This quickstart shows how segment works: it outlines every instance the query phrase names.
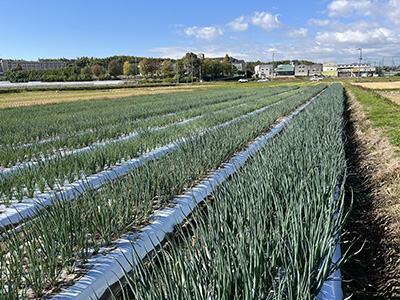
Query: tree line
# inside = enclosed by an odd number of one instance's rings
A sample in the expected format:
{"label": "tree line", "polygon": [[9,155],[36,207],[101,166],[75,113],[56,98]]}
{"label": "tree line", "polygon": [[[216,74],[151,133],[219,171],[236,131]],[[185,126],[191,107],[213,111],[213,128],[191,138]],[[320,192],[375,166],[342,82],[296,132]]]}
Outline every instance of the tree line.
{"label": "tree line", "polygon": [[[76,81],[99,80],[108,80],[115,79],[122,75],[137,79],[140,74],[142,81],[161,81],[170,83],[173,82],[190,82],[202,80],[216,80],[226,78],[231,78],[236,75],[245,75],[249,77],[253,75],[255,65],[262,64],[269,64],[258,61],[245,63],[247,66],[246,71],[239,70],[232,64],[231,59],[227,53],[222,61],[210,58],[200,59],[195,53],[189,52],[179,60],[171,59],[151,58],[132,56],[113,56],[105,58],[81,57],[74,59],[58,58],[60,59],[42,59],[45,61],[63,61],[67,63],[67,67],[59,69],[37,70],[22,70],[19,64],[14,68],[4,72],[5,80],[12,82],[45,81]],[[288,63],[291,61],[275,61],[275,65]],[[312,63],[307,61],[299,61],[299,63]]]}

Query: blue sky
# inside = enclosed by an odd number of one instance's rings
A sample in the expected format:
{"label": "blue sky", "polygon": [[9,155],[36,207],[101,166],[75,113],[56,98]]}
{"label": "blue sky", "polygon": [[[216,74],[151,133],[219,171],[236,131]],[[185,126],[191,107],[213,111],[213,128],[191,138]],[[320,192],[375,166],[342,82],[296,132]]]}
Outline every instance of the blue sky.
{"label": "blue sky", "polygon": [[87,0],[1,0],[0,58],[35,60],[39,58],[74,58],[83,56],[104,57],[115,55],[180,58],[187,52],[205,53],[206,57],[223,56],[227,53],[231,56],[248,61],[269,61],[275,52],[275,60],[288,59],[305,59],[319,62],[334,61],[345,63],[357,61],[359,54],[358,48],[363,48],[363,57],[384,57],[400,56],[400,0],[331,0],[297,1],[274,0],[232,1],[219,0],[185,1]]}

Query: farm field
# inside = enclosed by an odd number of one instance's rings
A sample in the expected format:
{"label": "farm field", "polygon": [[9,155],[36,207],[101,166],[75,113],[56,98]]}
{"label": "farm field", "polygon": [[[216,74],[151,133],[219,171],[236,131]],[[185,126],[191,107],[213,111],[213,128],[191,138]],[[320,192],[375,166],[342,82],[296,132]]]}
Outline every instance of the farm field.
{"label": "farm field", "polygon": [[359,82],[354,82],[351,84],[364,87],[370,89],[377,89],[381,90],[394,89],[400,89],[400,81],[393,81],[387,82],[363,82],[357,83]]}
{"label": "farm field", "polygon": [[344,146],[341,142],[343,99],[341,85],[333,85],[301,114],[290,123],[284,132],[269,143],[240,171],[217,189],[210,200],[205,202],[206,208],[193,215],[191,222],[178,230],[179,242],[169,240],[169,245],[147,264],[139,264],[128,277],[128,284],[122,295],[122,299],[149,299],[153,298],[192,299],[216,298],[221,299],[290,299],[324,297],[320,292],[324,280],[332,270],[331,262],[343,220]]}
{"label": "farm field", "polygon": [[[115,99],[119,98],[161,94],[166,94],[211,89],[223,87],[232,88],[243,88],[243,86],[237,83],[218,82],[220,83],[205,83],[194,85],[184,84],[173,86],[150,86],[148,87],[139,85],[134,87],[116,88],[117,87],[109,88],[85,89],[86,88],[67,88],[63,87],[53,88],[48,88],[44,91],[40,89],[30,88],[29,90],[25,89],[14,89],[10,91],[0,89],[0,109],[12,108],[63,103],[104,99]],[[303,86],[309,83],[302,80],[291,80],[283,83],[286,85],[296,85]],[[254,82],[249,82],[245,87],[259,87],[264,84]],[[268,83],[268,86],[282,85],[282,83],[277,81]]]}
{"label": "farm field", "polygon": [[184,86],[182,87],[161,87],[155,88],[151,87],[147,88],[102,89],[94,90],[72,90],[54,89],[50,89],[47,91],[17,91],[13,93],[0,93],[0,109],[21,107],[24,106],[30,106],[54,104],[100,99],[115,99],[123,97],[142,96],[152,94],[162,94],[174,92],[186,92],[205,87],[191,86]]}
{"label": "farm field", "polygon": [[[183,265],[189,256],[206,257],[211,249],[217,263],[204,274],[201,265],[187,273],[187,283],[192,278],[213,279],[225,262],[217,253],[229,254],[229,260],[238,264],[214,281],[181,286],[185,292],[178,298],[179,289],[166,289],[177,284],[164,282],[165,289],[159,289],[157,274],[174,271],[154,268],[150,275],[145,265],[134,272],[145,273],[148,284],[156,284],[149,290],[138,285],[128,293],[147,292],[166,293],[175,299],[202,298],[214,295],[216,285],[227,298],[243,291],[243,299],[263,297],[271,293],[290,298],[297,294],[317,296],[328,276],[336,269],[331,263],[343,224],[343,186],[345,181],[344,148],[342,141],[343,119],[343,92],[341,84],[303,86],[275,86],[267,88],[222,88],[186,93],[152,95],[129,98],[89,101],[1,110],[0,189],[2,230],[0,270],[2,274],[0,294],[4,299],[35,298],[47,293],[53,293],[68,280],[77,280],[85,270],[85,264],[99,253],[106,253],[113,250],[105,250],[124,234],[136,232],[149,222],[149,217],[158,209],[169,206],[171,199],[191,190],[202,178],[207,178],[212,171],[220,169],[236,153],[260,136],[267,133],[273,124],[306,103],[308,107],[291,121],[283,133],[269,143],[236,175],[212,194],[219,201],[206,202],[208,214],[194,219],[196,238],[188,237],[186,243],[194,239],[193,253],[178,248],[170,250],[179,257],[161,254],[159,260],[172,259]],[[254,267],[250,273],[243,275],[243,282],[233,284],[232,275],[249,263]],[[220,236],[218,221],[237,214],[243,217],[222,221],[227,230]],[[206,232],[215,221],[215,230],[208,238]],[[255,254],[247,258],[243,251],[249,247]],[[233,251],[229,245],[237,245],[241,251]],[[299,230],[299,224],[306,224],[306,231]],[[277,283],[274,277],[279,275],[282,280]],[[23,214],[19,211],[23,208],[30,207]],[[285,243],[292,243],[293,247],[284,247]],[[225,244],[224,248],[212,247]],[[256,197],[262,191],[263,198]],[[228,199],[236,199],[230,205]],[[9,218],[13,212],[16,219]]]}

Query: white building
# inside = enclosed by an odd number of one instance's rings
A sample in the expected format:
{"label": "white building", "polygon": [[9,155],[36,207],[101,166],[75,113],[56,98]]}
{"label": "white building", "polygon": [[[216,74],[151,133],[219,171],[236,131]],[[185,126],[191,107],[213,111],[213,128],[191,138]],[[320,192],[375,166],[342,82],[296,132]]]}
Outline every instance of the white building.
{"label": "white building", "polygon": [[299,65],[295,65],[295,76],[301,76],[299,77],[306,76],[317,76],[321,75],[323,67],[322,64],[314,64],[310,65],[300,64]]}
{"label": "white building", "polygon": [[271,64],[267,65],[258,65],[254,67],[254,72],[255,70],[254,76],[258,78],[264,78],[271,77],[273,73],[273,65]]}
{"label": "white building", "polygon": [[323,67],[322,74],[323,75],[327,77],[338,77],[338,64],[335,62],[325,62],[327,63],[323,63]]}
{"label": "white building", "polygon": [[[240,60],[232,57],[229,57],[230,63],[238,70],[246,71],[246,62],[244,60]],[[219,57],[211,59],[216,60],[222,63],[225,57]]]}
{"label": "white building", "polygon": [[1,72],[4,72],[17,66],[17,63],[24,71],[31,70],[37,70],[58,69],[63,68],[67,66],[67,63],[63,61],[47,61],[38,59],[38,61],[32,61],[14,60],[0,59],[0,68]]}
{"label": "white building", "polygon": [[361,77],[371,76],[377,72],[376,67],[372,67],[369,63],[361,64],[356,63],[353,63],[349,64],[338,64],[337,68],[338,70],[338,76],[341,77],[357,77],[359,73]]}

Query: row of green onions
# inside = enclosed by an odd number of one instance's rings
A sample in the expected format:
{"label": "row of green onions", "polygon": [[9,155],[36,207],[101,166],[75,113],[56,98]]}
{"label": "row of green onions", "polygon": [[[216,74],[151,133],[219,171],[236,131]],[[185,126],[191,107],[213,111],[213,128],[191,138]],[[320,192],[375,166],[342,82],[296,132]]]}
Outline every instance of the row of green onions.
{"label": "row of green onions", "polygon": [[[155,115],[149,118],[136,120],[127,122],[125,119],[115,119],[111,125],[106,125],[81,132],[75,132],[71,134],[64,134],[57,137],[18,146],[4,147],[0,152],[0,164],[4,167],[9,167],[20,163],[39,160],[41,158],[51,156],[62,151],[77,149],[99,142],[103,142],[115,139],[129,134],[135,131],[139,131],[148,128],[162,127],[188,119],[200,116],[207,112],[214,112],[253,101],[262,97],[266,97],[271,96],[298,88],[299,87],[278,87],[280,88],[262,89],[257,89],[245,94],[240,94],[233,98],[219,97],[218,102],[212,101],[208,101],[200,102],[198,98],[194,108],[189,107],[185,110],[180,110],[179,105],[176,105],[176,112],[165,115]],[[149,107],[148,110],[155,110],[153,103],[153,107]],[[195,101],[195,98],[190,100]]]}
{"label": "row of green onions", "polygon": [[250,141],[263,132],[280,117],[289,113],[327,86],[319,85],[304,90],[296,96],[271,107],[262,113],[243,119],[184,143],[169,155],[157,161],[149,162],[136,169],[123,178],[106,183],[100,190],[88,189],[81,195],[76,197],[74,201],[64,201],[56,199],[44,210],[36,211],[33,222],[27,222],[17,235],[14,230],[1,232],[4,238],[1,244],[0,263],[2,278],[0,285],[0,296],[7,299],[15,299],[31,293],[38,297],[47,289],[52,287],[67,274],[73,272],[78,264],[83,263],[103,246],[110,244],[124,233],[145,221],[154,210],[165,205],[168,201],[188,188],[201,177],[217,167]]}
{"label": "row of green onions", "polygon": [[[178,228],[174,238],[170,238],[166,247],[149,260],[132,266],[131,274],[125,273],[126,285],[120,294],[114,297],[120,299],[316,299],[326,279],[344,260],[335,265],[331,264],[334,251],[339,242],[340,232],[346,217],[343,210],[344,188],[346,173],[344,162],[344,146],[342,142],[344,97],[341,84],[333,84],[301,114],[291,121],[286,130],[273,140],[241,170],[221,186],[206,202],[205,208],[194,212],[190,221]],[[338,178],[342,180],[338,190]]]}
{"label": "row of green onions", "polygon": [[78,153],[73,155],[65,156],[58,155],[44,163],[40,162],[35,166],[17,170],[9,175],[0,178],[0,202],[2,197],[4,205],[10,205],[13,199],[20,202],[26,197],[31,198],[35,196],[38,192],[42,193],[49,190],[52,190],[58,186],[63,186],[67,183],[72,183],[80,179],[85,176],[89,176],[127,160],[137,157],[149,150],[162,146],[178,139],[192,136],[198,132],[225,122],[270,104],[276,102],[297,92],[297,90],[287,94],[282,94],[252,101],[244,106],[237,106],[232,109],[215,113],[208,112],[203,117],[180,126],[169,126],[162,130],[155,131],[147,129],[140,131],[135,139],[121,141],[107,144],[103,147],[94,147],[91,151]]}

